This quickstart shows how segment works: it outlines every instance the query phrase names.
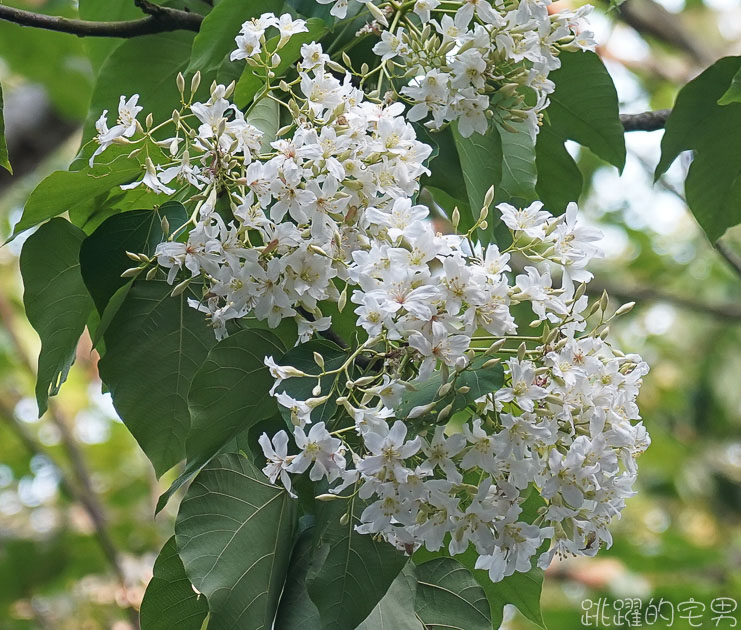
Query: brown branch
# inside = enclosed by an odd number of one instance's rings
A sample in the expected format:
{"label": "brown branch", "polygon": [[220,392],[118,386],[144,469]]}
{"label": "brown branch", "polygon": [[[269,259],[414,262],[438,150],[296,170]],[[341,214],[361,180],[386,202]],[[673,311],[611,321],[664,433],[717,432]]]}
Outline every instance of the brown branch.
{"label": "brown branch", "polygon": [[637,114],[620,114],[620,120],[626,132],[639,131],[653,131],[663,129],[669,116],[671,113],[671,109],[661,109],[663,110],[649,111]]}
{"label": "brown branch", "polygon": [[181,30],[199,31],[203,17],[196,13],[164,7],[144,0],[135,0],[135,2],[149,17],[127,21],[103,22],[88,21],[40,14],[8,6],[0,5],[0,19],[21,25],[72,34],[82,37],[97,37],[128,38],[151,34]]}

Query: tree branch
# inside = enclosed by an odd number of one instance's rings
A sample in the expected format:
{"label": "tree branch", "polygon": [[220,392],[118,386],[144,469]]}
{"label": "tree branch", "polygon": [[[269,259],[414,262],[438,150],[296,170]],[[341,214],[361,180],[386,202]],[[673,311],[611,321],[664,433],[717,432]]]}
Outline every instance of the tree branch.
{"label": "tree branch", "polygon": [[653,131],[663,129],[671,112],[670,108],[654,111],[649,111],[637,114],[620,114],[620,120],[626,132],[639,131]]}
{"label": "tree branch", "polygon": [[198,31],[204,17],[198,14],[157,5],[145,0],[135,0],[136,5],[149,15],[147,17],[129,21],[99,22],[65,18],[40,14],[8,6],[0,5],[0,19],[21,25],[77,35],[78,36],[122,38],[128,38],[157,33],[183,30]]}

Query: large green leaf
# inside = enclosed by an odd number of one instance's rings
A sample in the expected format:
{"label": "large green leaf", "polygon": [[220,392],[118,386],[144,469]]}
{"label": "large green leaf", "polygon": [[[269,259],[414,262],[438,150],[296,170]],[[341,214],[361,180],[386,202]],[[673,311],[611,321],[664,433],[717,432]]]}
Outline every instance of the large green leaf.
{"label": "large green leaf", "polygon": [[5,141],[3,105],[3,97],[2,88],[0,85],[0,167],[2,167],[12,174],[12,168],[9,161],[7,146]]}
{"label": "large green leaf", "polygon": [[713,242],[723,235],[726,229],[741,222],[741,153],[738,149],[741,144],[741,103],[735,102],[719,106],[718,101],[741,68],[741,57],[726,57],[717,62],[680,90],[674,107],[667,121],[661,144],[661,158],[655,172],[655,180],[664,174],[671,164],[682,151],[691,150],[695,153],[685,182],[685,194],[690,209],[709,239]]}
{"label": "large green leaf", "polygon": [[[318,18],[312,18],[307,21],[308,32],[294,34],[289,41],[278,53],[280,60],[279,64],[273,70],[276,81],[281,77],[297,62],[301,55],[300,50],[303,44],[318,40],[329,31],[324,21]],[[234,100],[237,105],[241,107],[247,106],[263,86],[265,80],[261,70],[246,64],[244,70],[235,88]],[[276,49],[280,37],[276,36],[267,42],[266,49],[271,51]]]}
{"label": "large green leaf", "polygon": [[174,535],[164,545],[154,564],[153,576],[148,585],[141,604],[140,613],[141,630],[200,630],[208,612],[208,606],[205,597],[196,594],[186,574],[182,561],[179,557]]}
{"label": "large green leaf", "polygon": [[557,214],[563,212],[568,203],[577,200],[581,192],[583,180],[578,167],[564,145],[567,139],[573,140],[588,148],[598,156],[622,170],[624,166],[626,153],[623,128],[620,122],[617,93],[611,78],[599,56],[591,52],[564,52],[560,57],[562,66],[549,76],[556,86],[546,113],[546,119],[538,135],[536,147],[537,179],[537,193],[548,209]]}
{"label": "large green leaf", "polygon": [[430,626],[425,626],[417,615],[415,609],[415,602],[417,591],[417,578],[415,566],[412,562],[408,562],[391,585],[386,594],[376,606],[368,617],[355,630],[425,630]]}
{"label": "large green leaf", "polygon": [[236,628],[243,630],[259,630],[271,628],[286,575],[296,521],[296,502],[290,498],[286,491],[268,483],[267,479],[243,456],[238,454],[226,454],[218,457],[201,472],[190,487],[180,507],[175,527],[177,545],[188,576],[195,587],[207,596],[210,613],[210,628],[217,630]]}
{"label": "large green leaf", "polygon": [[77,345],[93,306],[82,279],[79,260],[80,246],[85,236],[83,232],[64,219],[58,218],[48,222],[26,240],[20,258],[20,266],[25,288],[23,299],[27,317],[41,338],[42,346],[38,361],[36,396],[40,415],[45,412],[49,395],[55,395],[64,381],[74,360]]}
{"label": "large green leaf", "polygon": [[208,74],[216,71],[226,56],[236,48],[235,38],[240,30],[242,23],[265,12],[272,12],[278,14],[282,5],[281,0],[260,0],[260,2],[250,2],[246,0],[221,0],[208,14],[204,19],[198,33],[193,41],[192,51],[187,71],[192,72],[199,70]]}
{"label": "large green leaf", "polygon": [[118,413],[151,461],[158,477],[184,458],[186,437],[190,428],[190,417],[187,404],[187,395],[192,379],[216,341],[212,330],[207,327],[203,315],[187,305],[187,291],[174,298],[170,297],[172,287],[163,281],[135,281],[104,334],[106,352],[99,364],[101,377],[110,390]]}
{"label": "large green leaf", "polygon": [[183,205],[177,202],[166,202],[156,210],[137,210],[112,216],[104,221],[83,243],[80,253],[80,259],[84,281],[101,314],[114,293],[128,281],[120,274],[136,264],[127,256],[126,251],[153,255],[157,245],[165,239],[161,226],[163,217],[167,217],[171,230],[181,227],[189,218]]}
{"label": "large green leaf", "polygon": [[[117,114],[120,95],[130,96],[140,94],[139,105],[143,107],[139,119],[143,122],[147,113],[152,113],[155,121],[160,122],[167,119],[180,104],[180,96],[175,81],[177,73],[186,69],[190,53],[194,32],[177,31],[133,38],[124,42],[107,57],[101,67],[92,94],[88,116],[84,127],[80,159],[75,162],[76,167],[89,157],[95,149],[95,143],[89,141],[96,135],[95,122],[105,109],[109,111],[109,123]],[[98,159],[105,161],[107,151]]]}
{"label": "large green leaf", "polygon": [[92,170],[86,167],[79,171],[55,171],[37,185],[26,201],[21,218],[14,228],[13,237],[18,234],[53,217],[72,210],[76,207],[91,201],[100,195],[106,193],[113,188],[130,181],[142,173],[138,162],[121,157],[110,165],[98,164]]}
{"label": "large green leaf", "polygon": [[238,433],[278,413],[274,398],[268,394],[275,381],[264,364],[265,356],[281,357],[285,350],[279,339],[270,332],[257,329],[241,330],[222,340],[211,349],[205,362],[194,376],[188,396],[188,400],[191,416],[191,429],[186,444],[186,454],[189,461],[205,462]]}
{"label": "large green leaf", "polygon": [[[356,628],[371,612],[386,593],[394,580],[409,558],[386,542],[355,531],[355,524],[366,504],[356,497],[347,499],[320,503],[316,519],[316,538],[312,564],[306,581],[309,594],[319,611],[322,623],[322,630],[346,630]],[[351,516],[344,525],[340,523],[340,518],[348,509]]]}
{"label": "large green leaf", "polygon": [[416,566],[417,580],[417,591],[415,606],[418,615],[428,629],[443,628],[453,630],[492,630],[492,621],[489,615],[489,606],[486,595],[469,570],[454,559],[442,557],[425,562]]}

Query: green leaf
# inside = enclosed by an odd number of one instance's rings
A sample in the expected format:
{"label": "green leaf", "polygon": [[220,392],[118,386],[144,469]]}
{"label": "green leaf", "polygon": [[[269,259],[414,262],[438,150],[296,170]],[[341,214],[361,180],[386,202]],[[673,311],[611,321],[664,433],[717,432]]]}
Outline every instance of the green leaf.
{"label": "green leaf", "polygon": [[167,217],[171,231],[179,228],[187,221],[188,215],[183,205],[178,202],[167,202],[155,210],[137,210],[112,216],[104,221],[83,243],[80,253],[80,259],[84,281],[100,313],[102,313],[113,294],[129,280],[121,277],[121,273],[137,264],[127,256],[125,252],[142,253],[152,257],[158,244],[166,238],[161,228],[162,218]]}
{"label": "green leaf", "polygon": [[8,172],[12,174],[12,168],[9,160],[7,147],[5,139],[4,124],[2,87],[0,84],[0,167],[5,168]]}
{"label": "green leaf", "polygon": [[186,437],[190,428],[190,417],[187,404],[187,395],[192,379],[216,341],[212,330],[207,327],[202,314],[187,305],[187,291],[174,298],[169,297],[172,287],[163,281],[147,281],[136,280],[104,333],[106,352],[99,364],[101,378],[108,387],[119,415],[151,461],[159,477],[184,457]]}
{"label": "green leaf", "polygon": [[[443,384],[439,370],[428,379],[420,383],[414,383],[415,389],[405,391],[396,412],[399,417],[406,418],[414,407],[428,405],[436,399],[437,403],[428,413],[420,417],[424,419],[436,413],[449,404],[453,404],[451,414],[465,407],[484,395],[497,391],[503,385],[503,366],[499,364],[485,368],[483,366],[491,357],[480,356],[475,358],[467,368],[461,372],[451,376],[450,381],[455,380],[455,385],[448,394],[438,400],[437,392]],[[456,389],[468,385],[469,391],[464,394],[456,393]]]}
{"label": "green leaf", "polygon": [[[364,502],[353,496],[348,501],[342,500],[320,503],[316,517],[316,539],[312,565],[306,580],[309,595],[319,611],[322,623],[322,630],[344,630],[357,627],[371,612],[387,592],[391,584],[407,562],[408,557],[386,542],[355,531],[355,524],[365,506]],[[340,517],[347,509],[352,514],[345,525],[339,524]]]}
{"label": "green leaf", "polygon": [[203,73],[209,74],[216,71],[226,56],[236,48],[235,38],[239,33],[241,26],[244,22],[265,12],[279,13],[282,5],[281,0],[260,0],[260,2],[250,2],[246,0],[221,0],[208,14],[204,19],[194,40],[187,72],[191,73],[199,70]]}
{"label": "green leaf", "polygon": [[729,87],[728,88],[718,101],[718,105],[724,105],[741,102],[741,69],[734,75],[734,76]]}
{"label": "green leaf", "polygon": [[741,153],[738,149],[741,144],[741,103],[734,102],[721,106],[717,102],[741,68],[741,57],[726,57],[717,62],[680,90],[674,107],[667,121],[664,135],[661,142],[661,158],[655,172],[655,180],[665,173],[671,164],[682,151],[692,150],[694,155],[685,183],[685,194],[689,207],[709,239],[713,242],[723,235],[726,229],[741,222]]}
{"label": "green leaf", "polygon": [[27,317],[41,339],[42,346],[38,361],[36,393],[40,417],[46,410],[49,395],[55,395],[66,378],[70,368],[74,361],[77,345],[93,306],[82,279],[80,271],[79,254],[84,233],[64,219],[59,218],[48,222],[26,240],[20,258],[20,266],[25,288],[23,299]]}
{"label": "green leaf", "polygon": [[624,132],[619,116],[617,92],[610,76],[598,54],[588,52],[563,52],[559,57],[562,66],[548,76],[557,86],[550,98],[550,104],[546,110],[554,132],[564,139],[571,139],[588,148],[598,156],[617,167],[621,172],[624,166],[626,154]]}
{"label": "green leaf", "polygon": [[[300,33],[292,36],[288,42],[278,53],[280,60],[279,64],[273,70],[275,76],[272,80],[275,84],[298,61],[301,55],[300,50],[302,45],[314,41],[319,41],[329,30],[323,20],[315,17],[306,21],[308,32]],[[261,70],[246,64],[244,70],[235,88],[234,101],[240,107],[245,107],[250,103],[266,82]],[[275,51],[281,37],[275,36],[266,43],[266,50]]]}
{"label": "green leaf", "polygon": [[427,630],[415,612],[415,602],[417,590],[417,577],[414,563],[409,561],[396,578],[385,595],[366,619],[356,630]]}
{"label": "green leaf", "polygon": [[576,163],[565,147],[563,137],[559,136],[548,122],[544,122],[538,135],[536,147],[536,165],[538,177],[536,188],[538,196],[548,210],[555,214],[563,213],[568,203],[578,200],[582,190],[583,182],[583,177]]}
{"label": "green leaf", "polygon": [[175,527],[177,545],[188,576],[195,587],[207,596],[210,613],[209,627],[215,629],[238,628],[242,630],[258,630],[272,627],[290,557],[291,543],[296,523],[296,502],[290,498],[286,491],[268,483],[267,479],[243,456],[238,454],[225,454],[218,457],[197,476],[181,504]]}
{"label": "green leaf", "polygon": [[468,569],[452,558],[439,558],[420,564],[416,567],[418,585],[415,606],[417,613],[427,629],[440,628],[462,630],[492,630],[492,621],[489,615],[489,606],[485,593]]}
{"label": "green leaf", "polygon": [[[89,111],[83,131],[82,148],[79,158],[74,163],[75,168],[84,163],[94,151],[96,144],[90,140],[96,135],[95,123],[105,109],[109,111],[109,120],[116,118],[120,96],[140,95],[139,104],[144,108],[138,118],[143,121],[148,113],[152,113],[155,121],[163,121],[170,117],[173,110],[180,106],[180,97],[175,80],[178,72],[183,71],[187,65],[194,36],[193,32],[177,31],[133,38],[126,41],[114,50],[102,65],[91,98]],[[107,151],[97,159],[105,162]],[[167,128],[163,133],[168,133],[173,129]]]}
{"label": "green leaf", "polygon": [[242,330],[220,341],[211,349],[205,362],[194,376],[187,399],[191,415],[191,430],[186,442],[186,454],[189,462],[196,461],[203,463],[218,452],[221,447],[239,433],[253,425],[278,413],[277,405],[269,392],[275,382],[264,363],[265,356],[281,356],[285,350],[279,339],[271,333],[263,330]]}
{"label": "green leaf", "polygon": [[98,164],[94,169],[84,168],[80,171],[55,171],[37,185],[26,201],[21,218],[14,228],[12,238],[22,232],[51,218],[68,211],[73,211],[75,207],[88,202],[111,189],[134,179],[142,172],[137,161],[120,158],[110,165]]}
{"label": "green leaf", "polygon": [[140,613],[141,630],[171,630],[175,627],[179,630],[200,630],[208,612],[206,598],[196,594],[186,574],[182,561],[179,557],[174,535],[164,545],[154,564],[153,576],[148,585],[141,604]]}

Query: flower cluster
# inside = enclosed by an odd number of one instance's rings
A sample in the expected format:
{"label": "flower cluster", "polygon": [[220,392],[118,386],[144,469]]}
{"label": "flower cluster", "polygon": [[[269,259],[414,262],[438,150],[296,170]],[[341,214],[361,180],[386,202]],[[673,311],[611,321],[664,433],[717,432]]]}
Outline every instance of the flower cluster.
{"label": "flower cluster", "polygon": [[[493,582],[531,567],[532,559],[546,539],[550,548],[539,555],[539,565],[547,566],[554,554],[592,555],[611,538],[607,526],[622,509],[636,477],[635,458],[648,446],[649,438],[640,422],[635,399],[647,367],[636,354],[626,356],[605,342],[605,298],[590,305],[583,291],[591,275],[584,267],[597,253],[598,231],[578,224],[573,203],[564,217],[554,218],[536,203],[522,211],[501,203],[502,219],[512,232],[513,244],[506,253],[493,246],[469,249],[465,237],[435,234],[426,218],[426,209],[397,202],[387,212],[370,208],[366,213],[370,245],[355,253],[348,273],[359,323],[370,337],[361,347],[384,359],[379,369],[354,380],[347,364],[322,376],[345,373],[349,380],[336,386],[344,412],[334,421],[312,423],[312,410],[328,399],[319,380],[312,399],[298,400],[291,396],[290,378],[313,378],[292,367],[265,361],[276,379],[276,401],[290,411],[298,454],[289,454],[287,432],[260,438],[268,463],[264,473],[291,489],[289,474],[310,470],[310,479],[340,480],[330,492],[339,493],[349,486],[367,506],[360,515],[358,532],[383,535],[388,541],[408,551],[422,545],[434,552],[446,543],[451,554],[461,554],[472,544],[479,555],[477,567],[487,569]],[[528,303],[538,324],[545,324],[541,337],[519,336],[510,308],[517,303]],[[506,356],[503,387],[482,391],[471,401],[469,384],[500,368],[500,359]],[[535,491],[543,503],[535,519],[522,516],[524,500]],[[513,254],[536,262],[518,274],[509,273]],[[598,326],[586,333],[587,316],[601,312]],[[561,268],[561,287],[552,286],[550,267]],[[414,394],[431,390],[435,394],[417,399]],[[463,419],[451,420],[451,412],[463,413]],[[409,395],[420,404],[410,408]],[[477,330],[490,335],[475,338]]]}
{"label": "flower cluster", "polygon": [[[293,34],[307,31],[304,21],[267,13],[244,24],[232,56],[263,70],[265,86],[248,116],[229,100],[234,87],[212,84],[208,101],[194,101],[200,79],[195,76],[187,99],[183,76],[177,77],[183,105],[164,123],[138,122],[138,96],[121,99],[117,124],[109,130],[105,111],[97,123],[99,145],[91,161],[113,143],[130,144],[147,153],[143,178],[124,187],[143,186],[159,194],[194,191],[192,217],[157,247],[149,278],[164,270],[175,294],[189,286],[202,287],[203,297],[189,303],[204,312],[220,339],[242,318],[265,320],[274,329],[286,318],[297,322],[297,345],[331,328],[333,311],[356,319],[356,340],[336,367],[315,354],[317,370],[311,374],[268,356],[264,361],[276,381],[271,393],[284,411],[290,430],[260,437],[268,478],[292,491],[293,474],[331,485],[324,499],[363,503],[355,529],[363,534],[379,535],[403,550],[447,548],[452,555],[476,548],[478,563],[496,581],[538,563],[545,567],[555,554],[593,554],[610,540],[608,525],[620,513],[636,479],[635,459],[649,444],[635,401],[647,367],[637,355],[625,355],[606,341],[610,319],[630,309],[628,304],[609,316],[607,295],[590,304],[586,290],[601,233],[579,222],[575,203],[557,218],[536,202],[523,209],[499,203],[497,218],[510,230],[511,244],[479,244],[477,236],[487,228],[493,188],[471,229],[465,234],[437,232],[425,206],[415,203],[431,148],[418,141],[410,121],[432,116],[431,127],[457,120],[460,132],[486,131],[486,111],[494,104],[504,119],[528,120],[533,131],[549,90],[547,71],[557,66],[556,50],[574,43],[573,14],[548,16],[545,3],[535,0],[493,6],[486,1],[445,3],[445,10],[434,0],[418,0],[413,8],[422,30],[400,8],[377,48],[389,77],[401,58],[411,81],[400,92],[414,103],[405,119],[405,104],[367,96],[316,43],[303,44],[295,78],[271,84],[281,49]],[[255,113],[262,107],[288,110],[291,124],[270,134]],[[517,323],[527,311],[534,334],[521,335]],[[541,95],[526,107],[523,85]],[[291,384],[312,381],[310,398]],[[278,31],[278,44],[265,37],[270,28]],[[331,402],[334,414],[314,413]]]}
{"label": "flower cluster", "polygon": [[555,85],[548,78],[550,72],[560,67],[558,55],[561,50],[589,50],[595,48],[592,33],[582,28],[592,7],[585,5],[576,11],[564,10],[549,12],[550,0],[517,0],[491,3],[486,0],[462,0],[442,3],[438,0],[418,0],[408,13],[400,9],[373,49],[383,62],[381,70],[391,79],[389,90],[396,79],[407,83],[396,96],[412,105],[408,115],[410,121],[425,120],[428,127],[438,129],[452,121],[457,121],[460,134],[466,138],[475,132],[486,134],[490,117],[505,129],[513,129],[512,123],[522,123],[534,138],[537,132],[540,112],[546,107]]}

